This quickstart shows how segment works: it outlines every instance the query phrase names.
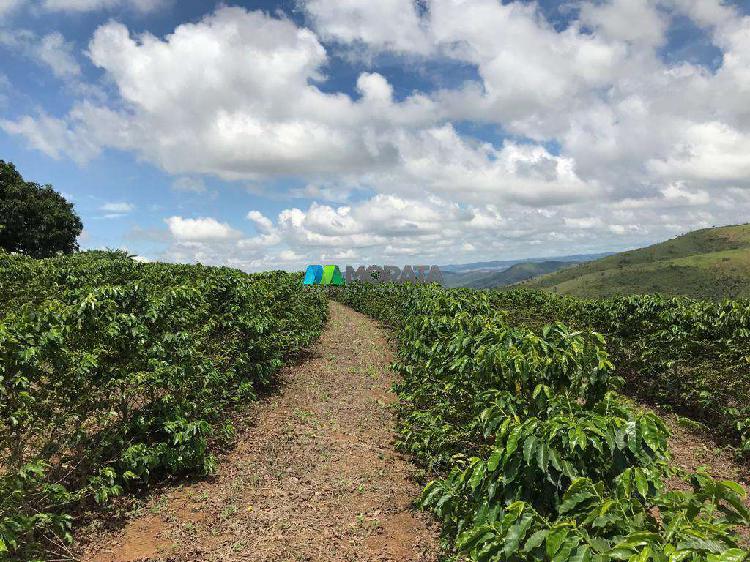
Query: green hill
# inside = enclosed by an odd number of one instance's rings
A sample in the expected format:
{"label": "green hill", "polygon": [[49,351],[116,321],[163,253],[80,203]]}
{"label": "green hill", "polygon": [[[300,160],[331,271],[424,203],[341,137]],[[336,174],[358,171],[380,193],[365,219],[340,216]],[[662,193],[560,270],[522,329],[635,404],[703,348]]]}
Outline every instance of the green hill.
{"label": "green hill", "polygon": [[524,286],[584,297],[599,297],[619,294],[660,293],[713,299],[750,297],[750,224],[743,224],[698,230],[652,246],[616,254],[595,261],[584,263],[528,281]]}
{"label": "green hill", "polygon": [[574,265],[577,262],[563,261],[551,261],[517,263],[502,271],[492,271],[448,272],[444,273],[446,287],[461,287],[482,289],[499,287],[509,285]]}

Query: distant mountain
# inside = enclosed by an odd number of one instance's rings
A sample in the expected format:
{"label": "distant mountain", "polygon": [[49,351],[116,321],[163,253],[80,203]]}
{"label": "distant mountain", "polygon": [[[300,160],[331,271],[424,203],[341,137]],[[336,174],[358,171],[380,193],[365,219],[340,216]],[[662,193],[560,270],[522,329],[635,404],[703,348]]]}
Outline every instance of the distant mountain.
{"label": "distant mountain", "polygon": [[595,260],[612,254],[612,252],[606,252],[608,253],[580,254],[555,257],[531,258],[526,258],[514,260],[492,261],[445,265],[440,266],[442,272],[446,272],[489,271],[499,271],[507,269],[517,264],[533,262],[538,263],[540,262],[553,261],[573,263],[577,263]]}
{"label": "distant mountain", "polygon": [[552,272],[575,265],[575,262],[563,261],[544,261],[542,262],[530,262],[518,263],[502,271],[472,271],[463,273],[449,272],[443,272],[446,287],[461,287],[481,289],[501,287],[529,279],[544,274]]}
{"label": "distant mountain", "polygon": [[611,255],[598,260],[581,264],[524,282],[521,286],[544,289],[584,297],[608,296],[617,294],[660,293],[713,299],[750,297],[750,224],[746,224],[697,230],[664,242],[644,248]]}

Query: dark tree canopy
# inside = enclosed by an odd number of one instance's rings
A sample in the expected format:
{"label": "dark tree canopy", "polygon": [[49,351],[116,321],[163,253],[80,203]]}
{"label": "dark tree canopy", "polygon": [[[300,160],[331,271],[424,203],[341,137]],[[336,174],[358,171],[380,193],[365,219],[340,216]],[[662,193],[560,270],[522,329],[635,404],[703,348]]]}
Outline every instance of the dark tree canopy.
{"label": "dark tree canopy", "polygon": [[78,249],[77,238],[83,227],[80,219],[74,211],[72,204],[50,186],[25,181],[12,163],[0,160],[0,248],[10,252],[19,252],[35,257],[49,257],[59,252],[70,253]]}

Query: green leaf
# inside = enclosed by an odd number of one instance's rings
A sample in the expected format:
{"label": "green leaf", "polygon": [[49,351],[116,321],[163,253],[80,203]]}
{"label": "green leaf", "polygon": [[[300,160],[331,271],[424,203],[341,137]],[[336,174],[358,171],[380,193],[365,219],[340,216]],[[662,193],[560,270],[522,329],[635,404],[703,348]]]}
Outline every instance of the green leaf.
{"label": "green leaf", "polygon": [[493,472],[496,470],[498,465],[503,456],[504,452],[502,449],[494,449],[487,462],[487,471]]}
{"label": "green leaf", "polygon": [[723,486],[730,489],[735,493],[742,498],[746,498],[747,492],[743,486],[736,482],[725,480],[719,481],[719,483]]}
{"label": "green leaf", "polygon": [[546,442],[542,442],[537,448],[537,464],[541,471],[545,474],[548,472],[548,468],[550,459],[550,448]]}
{"label": "green leaf", "polygon": [[742,562],[746,560],[747,554],[746,552],[735,548],[736,549],[731,549],[717,555],[715,554],[709,554],[707,557],[707,562]]}
{"label": "green leaf", "polygon": [[575,536],[570,536],[565,542],[558,551],[552,559],[552,562],[565,562],[569,561],[571,553],[577,548],[580,542],[579,537]]}
{"label": "green leaf", "polygon": [[523,549],[524,552],[530,552],[537,548],[543,544],[549,532],[550,531],[546,529],[541,529],[532,534],[526,542]]}
{"label": "green leaf", "polygon": [[519,438],[524,427],[519,425],[512,429],[508,438],[506,445],[506,458],[509,458],[515,451],[517,449]]}
{"label": "green leaf", "polygon": [[473,470],[471,476],[469,480],[469,485],[474,492],[482,481],[486,473],[486,465],[480,462],[474,465]]}
{"label": "green leaf", "polygon": [[664,432],[661,428],[662,424],[660,420],[654,416],[650,415],[644,415],[640,420],[640,428],[643,439],[653,452],[661,452],[664,448]]}
{"label": "green leaf", "polygon": [[569,560],[569,562],[590,562],[592,558],[591,549],[588,545],[582,545],[584,546],[579,546],[575,553]]}
{"label": "green leaf", "polygon": [[645,498],[647,497],[649,488],[648,480],[644,471],[640,468],[635,468],[634,473],[634,479],[636,484],[636,488],[640,495]]}
{"label": "green leaf", "polygon": [[569,534],[569,528],[560,526],[551,529],[546,538],[546,552],[548,557],[553,558],[559,550]]}
{"label": "green leaf", "polygon": [[537,437],[534,435],[532,435],[525,440],[523,448],[524,458],[528,466],[536,450],[537,444]]}
{"label": "green leaf", "polygon": [[503,551],[507,557],[517,551],[521,542],[532,524],[534,519],[531,514],[525,514],[517,523],[511,526],[504,540],[505,544]]}
{"label": "green leaf", "polygon": [[579,492],[578,492],[566,497],[564,501],[559,508],[559,514],[563,515],[572,510],[587,500],[596,496],[589,490],[584,490]]}

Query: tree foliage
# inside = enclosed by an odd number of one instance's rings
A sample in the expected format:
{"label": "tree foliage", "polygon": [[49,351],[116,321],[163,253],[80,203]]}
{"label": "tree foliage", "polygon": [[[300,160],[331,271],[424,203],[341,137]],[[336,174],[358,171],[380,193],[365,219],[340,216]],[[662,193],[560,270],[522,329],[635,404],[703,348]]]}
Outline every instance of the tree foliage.
{"label": "tree foliage", "polygon": [[53,256],[59,252],[70,253],[78,249],[77,239],[83,227],[80,219],[69,202],[49,185],[42,185],[32,182],[25,181],[12,163],[0,160],[0,248],[10,252],[17,252],[39,258]]}

